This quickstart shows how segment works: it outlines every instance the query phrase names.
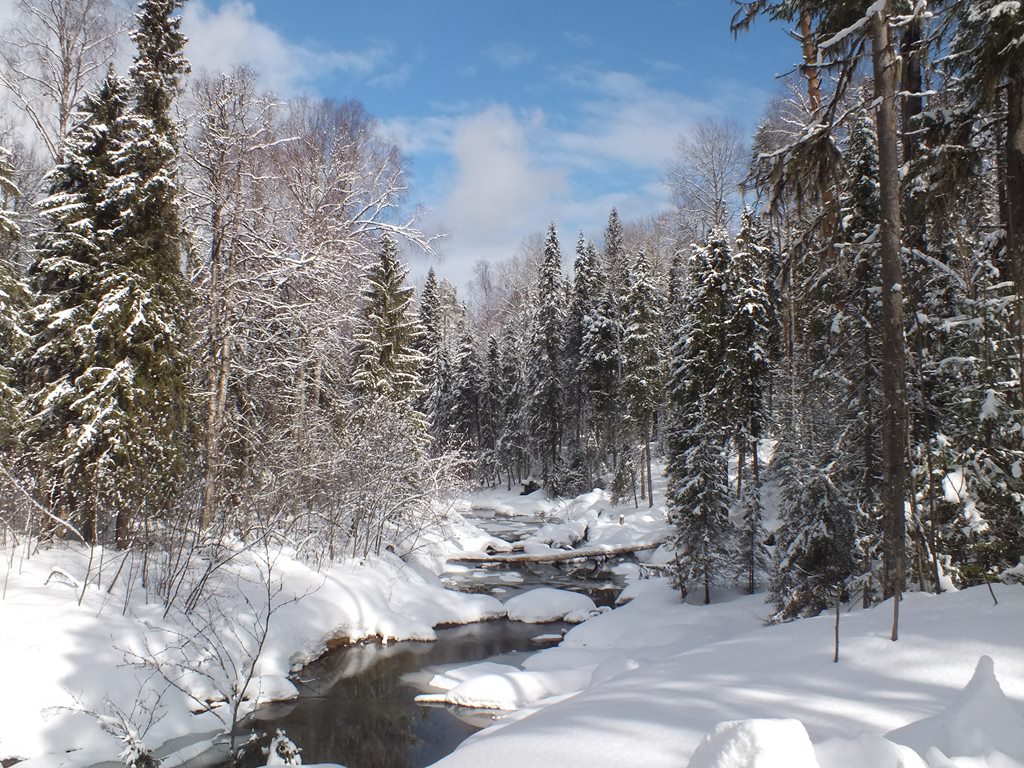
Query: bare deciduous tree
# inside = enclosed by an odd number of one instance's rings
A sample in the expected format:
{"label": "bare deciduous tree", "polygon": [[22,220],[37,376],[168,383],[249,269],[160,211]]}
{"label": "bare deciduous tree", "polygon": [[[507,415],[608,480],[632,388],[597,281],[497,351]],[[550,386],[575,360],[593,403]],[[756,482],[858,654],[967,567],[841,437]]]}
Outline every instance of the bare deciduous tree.
{"label": "bare deciduous tree", "polygon": [[675,162],[670,168],[666,179],[671,189],[682,237],[692,241],[703,237],[716,228],[728,229],[733,221],[736,208],[734,201],[738,194],[745,168],[747,153],[743,135],[737,125],[730,121],[708,119],[698,123],[691,135],[682,137],[678,144]]}
{"label": "bare deciduous tree", "polygon": [[111,0],[18,0],[15,22],[0,35],[0,83],[27,118],[40,142],[44,145],[53,160],[60,159],[62,141],[70,130],[75,106],[87,89],[101,78],[107,65],[113,60],[126,29],[125,17]]}

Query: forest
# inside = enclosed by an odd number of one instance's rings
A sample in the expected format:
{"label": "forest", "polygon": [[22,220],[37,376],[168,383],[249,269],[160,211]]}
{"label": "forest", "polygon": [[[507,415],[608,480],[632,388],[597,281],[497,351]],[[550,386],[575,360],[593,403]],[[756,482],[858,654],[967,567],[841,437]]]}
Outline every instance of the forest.
{"label": "forest", "polygon": [[[729,122],[705,121],[665,171],[675,208],[625,223],[612,208],[604,233],[579,234],[570,268],[554,223],[502,263],[479,262],[462,296],[432,269],[416,292],[402,255],[432,251],[432,242],[404,212],[404,160],[360,103],[278,98],[261,90],[251,70],[190,74],[174,0],[144,0],[131,20],[100,0],[23,1],[25,21],[6,35],[1,83],[8,94],[1,180],[3,537],[73,538],[147,553],[145,568],[170,568],[176,552],[216,548],[225,536],[285,537],[314,562],[381,551],[431,523],[431,501],[468,485],[535,484],[558,496],[606,486],[614,498],[653,505],[652,463],[665,460],[675,544],[674,579],[681,591],[768,579],[777,620],[818,613],[840,595],[870,603],[909,588],[933,591],[1000,578],[1019,564],[1024,548],[1022,380],[1024,365],[1024,18],[1016,5],[986,0],[956,3],[882,3],[873,18],[856,2],[739,2],[733,26],[740,43],[750,23],[789,22],[801,30],[805,63],[789,76],[749,141]],[[759,496],[767,476],[781,486],[780,528],[767,536]],[[124,75],[111,65],[130,28],[133,62]]]}

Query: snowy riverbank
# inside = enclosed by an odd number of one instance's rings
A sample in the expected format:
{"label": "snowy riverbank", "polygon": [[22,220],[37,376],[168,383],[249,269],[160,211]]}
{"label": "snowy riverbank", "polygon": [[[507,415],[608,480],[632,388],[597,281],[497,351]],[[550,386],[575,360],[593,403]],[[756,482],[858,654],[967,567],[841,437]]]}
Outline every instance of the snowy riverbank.
{"label": "snowy riverbank", "polygon": [[[525,671],[504,682],[497,674],[461,683],[462,691],[491,702],[509,690],[552,692],[542,707],[521,710],[463,744],[436,768],[543,766],[612,768],[635,763],[651,768],[687,766],[705,734],[724,721],[787,717],[801,722],[814,745],[820,768],[923,768],[924,763],[880,738],[889,732],[954,708],[929,731],[948,734],[948,743],[929,745],[973,752],[946,763],[934,752],[926,765],[936,768],[1021,768],[1024,757],[1024,587],[996,585],[997,607],[984,587],[944,595],[908,594],[901,609],[901,638],[895,644],[888,639],[891,603],[841,617],[841,661],[832,663],[833,615],[768,627],[761,624],[768,611],[763,595],[741,596],[719,594],[713,606],[683,604],[661,579],[634,584],[632,602],[572,629],[560,646],[528,658]],[[797,760],[801,727],[754,723],[725,749],[705,748],[698,765],[719,768],[764,765],[816,768],[815,762]],[[1009,701],[998,702],[988,681],[978,684],[982,695],[964,704],[962,692],[983,655],[994,660],[994,671]],[[927,753],[912,733],[905,741]],[[761,750],[763,763],[744,762]],[[1000,747],[1009,754],[985,754]]]}
{"label": "snowy riverbank", "polygon": [[[24,758],[27,768],[75,767],[113,759],[124,749],[122,723],[131,723],[136,735],[151,749],[175,740],[159,753],[170,766],[196,754],[233,720],[261,702],[292,697],[297,692],[287,675],[333,646],[373,637],[385,641],[434,638],[437,625],[468,623],[506,615],[502,602],[490,596],[446,590],[435,574],[451,551],[479,552],[498,542],[455,516],[445,530],[427,538],[406,562],[389,553],[362,561],[350,560],[316,572],[285,551],[238,550],[231,560],[213,574],[200,606],[187,616],[175,609],[167,615],[138,577],[119,567],[121,554],[95,550],[90,568],[88,548],[61,543],[26,554],[24,546],[0,554],[0,759]],[[231,712],[231,695],[252,673],[237,713]],[[258,653],[257,665],[250,670],[245,660]]]}

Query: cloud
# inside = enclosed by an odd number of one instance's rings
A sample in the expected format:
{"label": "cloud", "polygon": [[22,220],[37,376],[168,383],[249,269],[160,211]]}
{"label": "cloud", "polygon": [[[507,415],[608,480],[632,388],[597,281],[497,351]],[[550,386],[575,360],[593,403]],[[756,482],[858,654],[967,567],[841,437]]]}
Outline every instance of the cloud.
{"label": "cloud", "polygon": [[561,132],[556,138],[557,145],[566,154],[565,161],[586,166],[605,164],[609,160],[625,163],[632,167],[650,169],[663,169],[672,157],[678,138],[702,119],[721,112],[719,105],[694,99],[675,92],[655,89],[638,76],[624,72],[609,71],[605,72],[576,72],[564,76],[569,84],[584,94],[580,109],[581,117],[576,127]]}
{"label": "cloud", "polygon": [[525,48],[515,43],[502,43],[493,45],[487,49],[487,54],[500,69],[507,70],[515,69],[533,60],[536,56],[536,52]]}
{"label": "cloud", "polygon": [[387,72],[385,72],[370,79],[370,85],[386,89],[395,89],[404,86],[408,81],[412,74],[412,66],[408,61],[397,68]]}
{"label": "cloud", "polygon": [[496,105],[458,120],[452,126],[450,150],[455,167],[453,184],[439,211],[440,220],[453,237],[444,248],[451,263],[445,267],[468,274],[468,266],[478,258],[497,260],[513,255],[511,249],[527,233],[545,227],[568,188],[565,171],[541,166],[530,148],[530,133],[542,127],[543,115],[536,111],[518,116],[506,105]]}
{"label": "cloud", "polygon": [[372,47],[361,51],[313,50],[286,40],[275,30],[256,19],[253,4],[242,0],[230,0],[213,11],[201,0],[194,0],[185,5],[182,28],[189,40],[186,52],[195,70],[224,72],[244,63],[253,68],[266,87],[281,94],[292,94],[303,90],[316,80],[331,74],[342,73],[369,76],[389,59],[390,51],[384,46]]}

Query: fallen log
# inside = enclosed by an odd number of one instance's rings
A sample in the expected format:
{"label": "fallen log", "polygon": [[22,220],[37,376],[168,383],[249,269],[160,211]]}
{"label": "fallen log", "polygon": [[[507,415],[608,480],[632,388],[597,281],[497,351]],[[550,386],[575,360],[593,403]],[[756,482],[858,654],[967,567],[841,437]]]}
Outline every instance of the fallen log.
{"label": "fallen log", "polygon": [[661,539],[652,542],[617,546],[597,546],[568,550],[554,551],[536,554],[518,553],[502,553],[491,555],[466,555],[449,558],[449,562],[460,563],[538,563],[557,562],[581,559],[613,557],[657,548],[667,540]]}

